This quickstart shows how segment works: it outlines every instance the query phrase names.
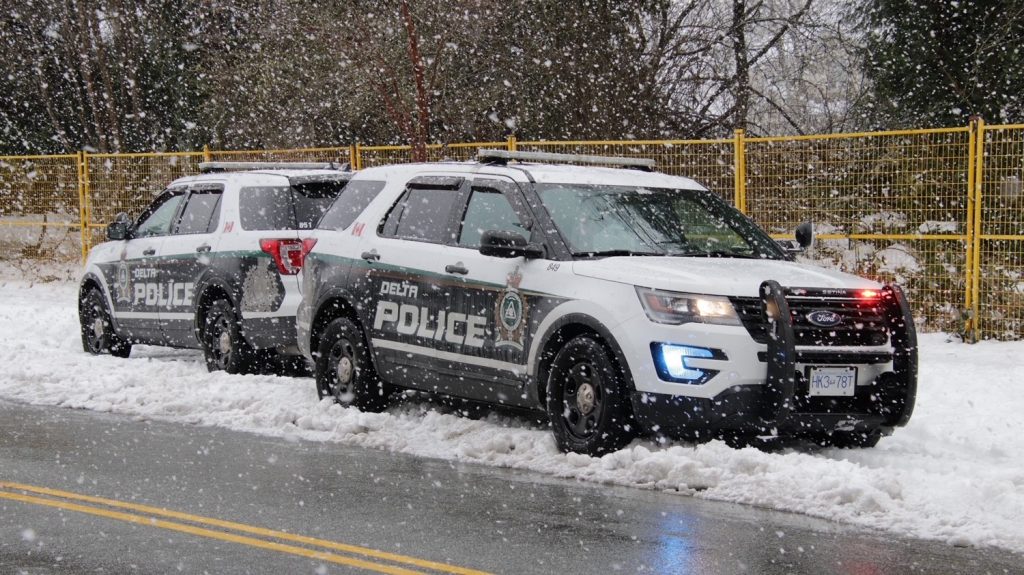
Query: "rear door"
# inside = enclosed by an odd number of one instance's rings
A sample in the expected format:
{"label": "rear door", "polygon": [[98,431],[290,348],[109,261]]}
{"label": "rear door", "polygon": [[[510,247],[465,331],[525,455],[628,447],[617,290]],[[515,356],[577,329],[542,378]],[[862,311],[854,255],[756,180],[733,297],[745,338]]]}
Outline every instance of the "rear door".
{"label": "rear door", "polygon": [[203,275],[208,271],[217,252],[221,209],[225,185],[217,183],[201,183],[192,186],[171,232],[164,240],[160,263],[162,276],[168,295],[159,311],[161,328],[168,343],[175,346],[198,347],[194,329],[195,311],[195,287]]}
{"label": "rear door", "polygon": [[386,380],[405,386],[434,391],[447,391],[450,358],[460,353],[468,340],[470,344],[482,338],[483,318],[471,318],[462,313],[450,314],[446,306],[451,292],[464,282],[459,267],[451,256],[455,208],[464,192],[465,177],[445,176],[419,176],[408,182],[405,190],[378,226],[375,239],[352,271],[354,293],[366,294],[367,303],[364,324],[377,358],[378,371]]}

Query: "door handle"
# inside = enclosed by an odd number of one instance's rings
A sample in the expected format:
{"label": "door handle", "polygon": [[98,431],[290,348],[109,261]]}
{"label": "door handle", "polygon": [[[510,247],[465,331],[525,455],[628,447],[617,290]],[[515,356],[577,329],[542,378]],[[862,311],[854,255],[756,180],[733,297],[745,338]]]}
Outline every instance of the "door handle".
{"label": "door handle", "polygon": [[361,258],[366,261],[371,262],[375,261],[379,261],[381,256],[374,250],[371,251],[366,251],[361,254]]}
{"label": "door handle", "polygon": [[196,252],[201,253],[207,253],[211,251],[211,246],[209,245],[203,244],[205,245],[201,245],[196,248]]}
{"label": "door handle", "polygon": [[464,275],[468,274],[469,270],[461,262],[457,262],[459,263],[446,265],[445,270],[447,273]]}
{"label": "door handle", "polygon": [[155,248],[147,248],[141,253],[145,256],[148,256],[155,255],[156,251]]}

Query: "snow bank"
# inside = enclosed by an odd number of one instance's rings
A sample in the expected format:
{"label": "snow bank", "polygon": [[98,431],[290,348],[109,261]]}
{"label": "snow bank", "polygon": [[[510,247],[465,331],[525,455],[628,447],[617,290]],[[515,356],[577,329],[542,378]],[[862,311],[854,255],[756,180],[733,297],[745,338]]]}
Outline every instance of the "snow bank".
{"label": "snow bank", "polygon": [[536,471],[559,477],[659,490],[810,515],[916,537],[938,539],[956,545],[996,546],[1024,552],[1024,376],[1024,366],[1014,359],[1024,353],[1024,343],[983,343],[973,346],[948,342],[939,334],[922,336],[920,396],[912,423],[872,449],[766,453],[751,448],[735,450],[722,443],[660,445],[639,441],[619,452],[598,458],[558,453],[548,431],[523,420],[495,416],[477,421],[447,414],[422,404],[406,404],[382,414],[368,414],[317,400],[313,380],[267,376],[235,376],[207,373],[199,353],[140,346],[128,360],[90,356],[81,352],[72,284],[34,285],[0,281],[0,363],[6,367],[0,378],[0,397],[24,402],[117,413],[228,428],[255,433],[370,447],[424,456]]}

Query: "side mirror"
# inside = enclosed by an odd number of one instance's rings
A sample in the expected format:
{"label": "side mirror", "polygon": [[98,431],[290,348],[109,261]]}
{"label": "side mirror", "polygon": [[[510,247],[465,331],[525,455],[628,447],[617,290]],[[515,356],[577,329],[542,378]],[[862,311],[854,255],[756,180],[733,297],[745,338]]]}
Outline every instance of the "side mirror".
{"label": "side mirror", "polygon": [[813,226],[811,222],[807,221],[798,225],[795,231],[795,235],[796,241],[801,250],[805,250],[811,246],[813,242]]}
{"label": "side mirror", "polygon": [[107,240],[112,241],[117,241],[127,239],[129,234],[131,224],[126,213],[122,212],[116,216],[114,221],[107,226]]}
{"label": "side mirror", "polygon": [[529,244],[524,236],[514,232],[495,230],[487,230],[482,233],[479,251],[483,255],[506,258],[524,257],[528,259],[543,257],[543,250],[538,246]]}

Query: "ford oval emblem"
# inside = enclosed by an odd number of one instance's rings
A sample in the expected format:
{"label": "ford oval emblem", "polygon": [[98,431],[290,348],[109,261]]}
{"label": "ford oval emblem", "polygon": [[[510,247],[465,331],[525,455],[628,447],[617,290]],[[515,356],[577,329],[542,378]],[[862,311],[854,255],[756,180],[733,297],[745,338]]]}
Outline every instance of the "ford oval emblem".
{"label": "ford oval emblem", "polygon": [[806,315],[807,320],[814,325],[821,327],[835,327],[842,323],[843,320],[843,316],[835,312],[826,310],[817,310],[811,312]]}

